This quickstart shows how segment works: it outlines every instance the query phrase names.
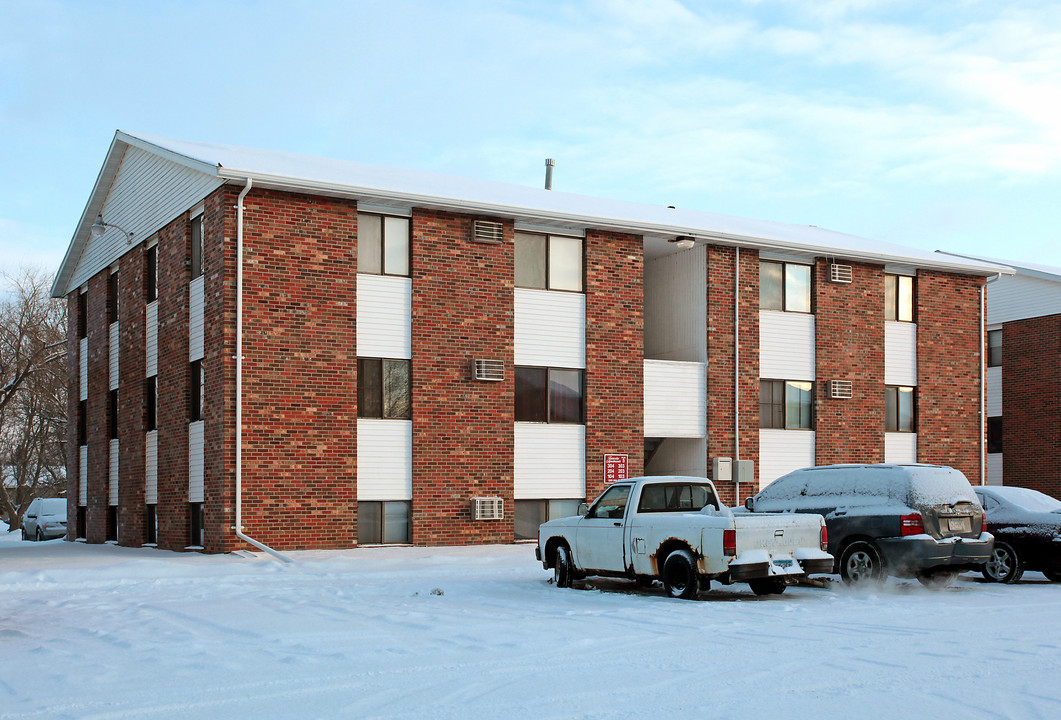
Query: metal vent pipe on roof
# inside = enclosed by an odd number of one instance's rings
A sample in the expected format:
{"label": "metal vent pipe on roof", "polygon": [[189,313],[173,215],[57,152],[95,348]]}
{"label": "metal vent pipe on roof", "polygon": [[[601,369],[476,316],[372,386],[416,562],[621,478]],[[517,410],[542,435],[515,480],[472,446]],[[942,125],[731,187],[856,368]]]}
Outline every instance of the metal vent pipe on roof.
{"label": "metal vent pipe on roof", "polygon": [[545,181],[545,189],[550,190],[552,189],[552,180],[553,168],[555,165],[555,160],[551,158],[547,158],[545,161],[546,170]]}

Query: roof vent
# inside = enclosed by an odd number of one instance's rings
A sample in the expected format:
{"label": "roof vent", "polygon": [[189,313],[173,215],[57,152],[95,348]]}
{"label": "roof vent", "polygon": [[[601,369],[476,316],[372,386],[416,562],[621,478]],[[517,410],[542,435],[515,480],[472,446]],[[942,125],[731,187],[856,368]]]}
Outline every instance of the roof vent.
{"label": "roof vent", "polygon": [[482,381],[496,382],[504,380],[504,363],[502,360],[490,359],[473,359],[472,364],[472,379]]}
{"label": "roof vent", "polygon": [[474,520],[500,520],[504,519],[504,502],[503,498],[497,497],[473,497],[471,500],[471,511]]}
{"label": "roof vent", "polygon": [[846,380],[830,380],[830,398],[839,399],[849,399],[853,397],[853,385],[852,381]]}
{"label": "roof vent", "polygon": [[848,265],[834,263],[830,265],[830,282],[849,284],[852,282],[852,266]]}
{"label": "roof vent", "polygon": [[474,242],[488,244],[500,244],[504,242],[503,225],[501,222],[491,221],[475,220],[473,223],[471,240]]}

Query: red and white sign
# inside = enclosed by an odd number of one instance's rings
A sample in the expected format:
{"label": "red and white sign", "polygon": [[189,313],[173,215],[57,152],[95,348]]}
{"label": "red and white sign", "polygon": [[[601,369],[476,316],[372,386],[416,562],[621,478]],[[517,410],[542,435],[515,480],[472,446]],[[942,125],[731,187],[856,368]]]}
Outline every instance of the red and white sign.
{"label": "red and white sign", "polygon": [[604,482],[608,484],[627,479],[628,475],[629,462],[628,455],[624,454],[604,454]]}

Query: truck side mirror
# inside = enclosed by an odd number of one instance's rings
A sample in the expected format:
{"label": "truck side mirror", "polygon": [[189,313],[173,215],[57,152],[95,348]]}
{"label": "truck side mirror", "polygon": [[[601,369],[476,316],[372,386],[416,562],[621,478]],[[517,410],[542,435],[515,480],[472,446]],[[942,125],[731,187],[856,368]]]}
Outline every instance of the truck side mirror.
{"label": "truck side mirror", "polygon": [[746,499],[744,503],[745,508],[750,511],[753,511],[753,497],[749,495]]}
{"label": "truck side mirror", "polygon": [[586,516],[588,513],[589,507],[586,502],[581,502],[578,507],[577,511],[579,516]]}

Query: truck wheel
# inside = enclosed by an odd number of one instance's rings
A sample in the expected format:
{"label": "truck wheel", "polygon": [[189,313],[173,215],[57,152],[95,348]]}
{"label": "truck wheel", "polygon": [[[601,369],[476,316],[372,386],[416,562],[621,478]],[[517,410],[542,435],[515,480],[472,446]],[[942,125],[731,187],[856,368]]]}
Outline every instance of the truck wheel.
{"label": "truck wheel", "polygon": [[1019,557],[1014,549],[1005,542],[995,541],[991,556],[983,567],[982,572],[984,578],[991,582],[1008,583],[1017,582],[1023,574],[1023,569]]}
{"label": "truck wheel", "polygon": [[783,593],[787,586],[784,577],[767,577],[749,580],[749,584],[753,592],[758,596]]}
{"label": "truck wheel", "polygon": [[675,550],[665,558],[662,579],[667,594],[671,597],[685,599],[694,599],[699,589],[699,583],[694,558],[688,550]]}
{"label": "truck wheel", "polygon": [[887,578],[879,551],[872,543],[864,541],[855,541],[848,545],[841,554],[840,565],[840,573],[843,580],[846,584],[854,586],[865,586],[882,583]]}
{"label": "truck wheel", "polygon": [[571,588],[574,571],[569,549],[566,544],[561,544],[556,549],[554,561],[554,582],[557,588]]}

